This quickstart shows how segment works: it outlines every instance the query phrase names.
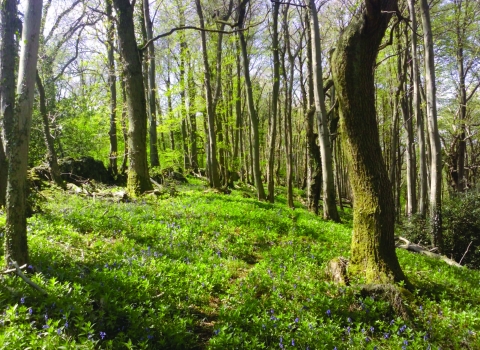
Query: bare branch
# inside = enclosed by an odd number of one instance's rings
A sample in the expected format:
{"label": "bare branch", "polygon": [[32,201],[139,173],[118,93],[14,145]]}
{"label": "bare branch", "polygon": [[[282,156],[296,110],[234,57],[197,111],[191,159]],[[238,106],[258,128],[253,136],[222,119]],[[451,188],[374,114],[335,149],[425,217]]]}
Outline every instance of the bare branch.
{"label": "bare branch", "polygon": [[15,261],[11,260],[10,260],[14,267],[15,267],[16,273],[19,277],[23,279],[27,284],[41,292],[43,294],[47,296],[48,294],[47,292],[38,285],[32,281],[23,273],[21,269]]}
{"label": "bare branch", "polygon": [[[231,30],[230,31],[211,29],[203,29],[199,27],[193,26],[182,26],[173,28],[169,31],[158,35],[147,41],[143,47],[139,48],[141,52],[148,48],[148,46],[158,39],[169,36],[178,31],[185,30],[195,30],[205,32],[217,33],[226,34],[235,34],[235,33],[248,30],[263,23],[268,16],[269,12],[267,12],[265,18],[261,21],[244,28]],[[231,26],[235,26],[236,25],[228,24]]]}

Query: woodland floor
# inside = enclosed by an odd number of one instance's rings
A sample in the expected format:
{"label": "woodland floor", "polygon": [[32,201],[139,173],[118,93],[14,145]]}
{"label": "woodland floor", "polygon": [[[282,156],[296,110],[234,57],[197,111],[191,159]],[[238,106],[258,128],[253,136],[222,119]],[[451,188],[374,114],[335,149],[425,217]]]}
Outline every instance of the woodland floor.
{"label": "woodland floor", "polygon": [[[480,272],[451,266],[443,262],[402,250],[397,250],[401,265],[415,288],[413,299],[404,302],[411,311],[409,319],[397,315],[388,302],[360,296],[358,287],[337,286],[325,279],[325,266],[330,259],[340,256],[348,257],[352,225],[351,211],[342,212],[342,224],[326,222],[305,210],[302,204],[302,193],[296,192],[296,210],[287,209],[284,190],[280,188],[275,204],[258,202],[251,187],[239,187],[230,194],[219,194],[207,189],[201,181],[189,178],[189,184],[172,187],[158,195],[150,194],[139,199],[122,201],[121,188],[96,186],[75,192],[46,187],[35,195],[37,212],[28,222],[31,264],[28,276],[49,293],[44,296],[14,275],[0,275],[0,349],[265,349],[293,348],[306,349],[480,349]],[[3,253],[5,215],[0,211],[0,259]]]}

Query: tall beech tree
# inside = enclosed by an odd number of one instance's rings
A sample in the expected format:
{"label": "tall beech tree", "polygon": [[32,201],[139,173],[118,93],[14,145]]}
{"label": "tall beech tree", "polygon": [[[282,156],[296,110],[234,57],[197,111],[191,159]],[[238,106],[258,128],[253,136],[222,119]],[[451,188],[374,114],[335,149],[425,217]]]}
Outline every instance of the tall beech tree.
{"label": "tall beech tree", "polygon": [[442,167],[440,138],[438,130],[437,117],[436,88],[435,70],[433,40],[430,17],[430,12],[429,5],[427,0],[420,0],[421,13],[423,30],[425,57],[425,77],[426,93],[427,115],[427,122],[430,145],[430,213],[432,244],[442,250],[442,224],[441,201]]}
{"label": "tall beech tree", "polygon": [[415,5],[414,0],[408,0],[410,15],[411,26],[413,30],[411,33],[412,77],[413,93],[412,97],[413,113],[416,120],[418,150],[419,170],[419,181],[418,198],[417,213],[424,218],[426,214],[427,188],[427,168],[425,138],[423,115],[421,109],[420,79],[419,70],[419,63],[417,43],[417,22]]}
{"label": "tall beech tree", "polygon": [[394,230],[394,204],[392,190],[380,146],[375,105],[374,69],[380,44],[393,13],[398,9],[397,0],[364,0],[365,6],[359,15],[354,18],[341,35],[332,58],[332,73],[339,103],[342,129],[345,140],[345,148],[349,161],[350,178],[355,200],[352,244],[349,275],[365,278],[367,283],[392,283],[406,280],[395,253]]}
{"label": "tall beech tree", "polygon": [[274,201],[274,173],[275,155],[277,119],[278,104],[280,83],[280,67],[278,29],[278,20],[280,3],[276,1],[272,5],[272,42],[273,64],[273,81],[271,107],[271,115],[269,121],[269,145],[268,156],[267,177],[268,199],[272,204]]}
{"label": "tall beech tree", "polygon": [[[144,54],[147,54],[148,70],[148,109],[149,131],[150,155],[150,163],[152,167],[160,165],[157,142],[158,136],[157,138],[156,95],[156,89],[155,72],[156,68],[155,61],[155,47],[153,41],[147,48]],[[153,25],[150,13],[149,0],[143,0],[143,18],[145,23],[146,35],[147,41],[152,40],[153,36]]]}
{"label": "tall beech tree", "polygon": [[252,135],[252,140],[251,144],[252,150],[252,163],[254,179],[257,190],[257,194],[258,200],[265,200],[266,198],[261,175],[260,162],[260,146],[259,123],[258,112],[255,106],[251,79],[247,46],[247,39],[246,41],[244,30],[247,7],[249,0],[242,0],[238,6],[238,23],[240,31],[238,33],[242,57],[243,71],[245,81],[247,104],[250,116],[250,123]]}
{"label": "tall beech tree", "polygon": [[324,92],[323,89],[323,81],[321,53],[321,44],[320,33],[317,9],[314,0],[310,0],[309,5],[311,25],[312,47],[312,58],[315,104],[315,112],[318,129],[322,166],[322,171],[323,209],[323,215],[324,219],[336,221],[341,221],[336,206],[336,197],[334,183],[334,179],[332,155],[332,150],[330,146],[330,135],[328,126]]}
{"label": "tall beech tree", "polygon": [[[14,261],[21,265],[29,263],[27,239],[27,224],[26,220],[27,208],[27,180],[28,152],[34,95],[35,82],[39,43],[39,37],[43,0],[29,0],[26,5],[20,52],[16,97],[10,92],[9,100],[2,100],[2,104],[12,103],[13,111],[4,121],[6,136],[6,152],[8,159],[8,178],[6,198],[6,216],[4,257],[7,264]],[[14,24],[9,21],[16,19],[16,6],[7,1],[2,4],[6,9],[1,14],[7,16],[1,21],[9,26]],[[2,38],[8,41],[3,45],[12,45],[17,27],[15,22],[15,31],[8,31],[9,36]],[[9,66],[4,66],[2,59],[2,78],[4,77],[3,69],[9,69],[15,73],[15,60],[8,60]],[[15,56],[15,49],[8,54]],[[8,81],[10,88],[12,82]],[[8,18],[10,15],[13,19]],[[15,4],[16,0],[12,0]]]}
{"label": "tall beech tree", "polygon": [[148,171],[146,145],[147,119],[146,100],[142,72],[142,64],[136,42],[133,18],[133,12],[134,8],[129,0],[113,0],[114,7],[117,13],[117,18],[118,22],[117,29],[120,48],[120,54],[123,61],[123,72],[125,81],[125,85],[128,120],[128,140],[129,162],[127,185],[129,192],[133,194],[139,194],[152,189]]}

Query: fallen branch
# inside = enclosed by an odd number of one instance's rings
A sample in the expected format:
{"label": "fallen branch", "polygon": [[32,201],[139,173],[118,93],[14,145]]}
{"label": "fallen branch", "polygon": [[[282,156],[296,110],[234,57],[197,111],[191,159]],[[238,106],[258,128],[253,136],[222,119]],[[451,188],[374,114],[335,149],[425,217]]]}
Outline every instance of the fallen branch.
{"label": "fallen branch", "polygon": [[32,287],[36,289],[46,296],[48,296],[48,293],[38,285],[32,281],[23,273],[21,269],[15,261],[11,260],[10,260],[13,265],[15,268],[16,274],[21,278],[28,284]]}
{"label": "fallen branch", "polygon": [[455,261],[444,256],[443,255],[434,253],[423,247],[417,244],[412,243],[405,238],[401,237],[397,237],[397,238],[402,241],[406,243],[404,244],[398,244],[397,243],[396,248],[406,249],[406,250],[422,254],[423,255],[429,256],[429,257],[441,260],[452,266],[460,267],[464,267]]}
{"label": "fallen branch", "polygon": [[[0,275],[4,275],[12,273],[12,272],[16,272],[18,270],[15,268],[11,269],[8,269],[4,271],[0,272]],[[27,266],[26,264],[20,267],[18,267],[22,270],[26,268]]]}
{"label": "fallen branch", "polygon": [[469,250],[470,247],[473,242],[474,241],[471,241],[468,246],[465,252],[459,262],[459,264],[461,264],[465,256]]}

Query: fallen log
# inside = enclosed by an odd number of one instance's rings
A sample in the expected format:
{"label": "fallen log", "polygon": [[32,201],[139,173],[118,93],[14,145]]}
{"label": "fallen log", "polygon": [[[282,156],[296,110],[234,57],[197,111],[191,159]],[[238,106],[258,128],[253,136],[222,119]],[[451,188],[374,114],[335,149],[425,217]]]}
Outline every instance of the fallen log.
{"label": "fallen log", "polygon": [[462,265],[451,259],[447,258],[447,257],[440,254],[434,253],[430,250],[417,244],[413,243],[412,243],[405,238],[403,237],[397,237],[397,239],[404,242],[405,244],[396,243],[396,248],[406,249],[406,250],[418,253],[433,258],[441,260],[452,266],[460,267],[464,267]]}

